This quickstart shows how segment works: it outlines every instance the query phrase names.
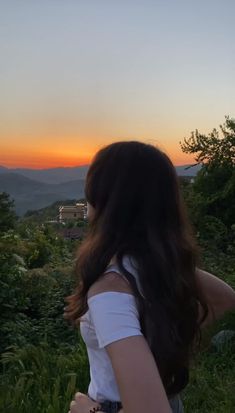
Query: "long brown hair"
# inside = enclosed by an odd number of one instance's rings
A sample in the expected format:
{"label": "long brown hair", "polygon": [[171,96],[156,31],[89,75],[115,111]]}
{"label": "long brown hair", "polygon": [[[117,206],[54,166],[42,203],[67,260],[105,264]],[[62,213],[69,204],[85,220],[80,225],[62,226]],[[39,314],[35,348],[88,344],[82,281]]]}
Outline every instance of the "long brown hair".
{"label": "long brown hair", "polygon": [[[207,307],[196,280],[196,248],[179,189],[178,179],[173,165],[165,153],[151,145],[135,141],[113,143],[100,150],[95,157],[89,169],[86,181],[85,190],[87,200],[95,209],[86,238],[79,249],[76,269],[78,285],[73,295],[67,297],[68,305],[66,309],[67,318],[74,322],[78,322],[88,309],[87,300],[87,293],[91,285],[103,274],[111,259],[115,254],[119,266],[132,286],[139,311],[142,331],[148,342],[157,364],[166,392],[171,396],[184,388],[188,381],[189,362],[195,341],[200,333],[199,302],[204,310],[204,319],[207,313]],[[138,274],[144,298],[140,295],[133,276],[123,265],[124,255],[132,256],[138,268]]]}

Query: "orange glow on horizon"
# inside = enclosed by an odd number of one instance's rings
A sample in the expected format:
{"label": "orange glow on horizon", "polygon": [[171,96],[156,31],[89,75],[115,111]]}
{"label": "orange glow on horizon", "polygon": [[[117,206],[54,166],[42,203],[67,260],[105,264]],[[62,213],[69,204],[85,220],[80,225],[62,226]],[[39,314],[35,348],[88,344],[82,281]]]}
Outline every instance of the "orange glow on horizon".
{"label": "orange glow on horizon", "polygon": [[91,160],[91,158],[82,158],[77,160],[77,162],[74,162],[74,160],[69,161],[68,159],[65,160],[64,161],[62,157],[60,160],[56,159],[51,159],[53,160],[49,161],[42,159],[38,159],[32,160],[32,157],[30,160],[20,161],[21,160],[1,161],[0,159],[0,166],[1,166],[12,169],[13,168],[46,169],[64,167],[73,167],[84,166],[90,164]]}
{"label": "orange glow on horizon", "polygon": [[[133,140],[129,138],[119,139],[112,138],[112,140],[105,138],[99,140],[92,137],[86,137],[85,142],[75,137],[68,137],[61,139],[57,139],[46,137],[40,140],[31,137],[25,141],[17,139],[11,143],[6,139],[1,143],[0,156],[0,165],[9,168],[18,168],[41,169],[64,167],[71,167],[89,165],[97,151],[108,144],[120,140]],[[167,154],[176,166],[194,163],[193,156],[184,154],[177,143],[167,139],[162,146],[158,141],[157,146]],[[139,139],[144,142],[156,144],[148,139],[145,140]],[[24,142],[24,145],[20,145],[20,142]]]}
{"label": "orange glow on horizon", "polygon": [[63,150],[60,148],[55,148],[55,150],[49,149],[46,147],[43,147],[43,149],[36,151],[34,150],[36,149],[20,150],[8,148],[4,148],[1,152],[0,157],[0,165],[9,168],[19,168],[40,169],[44,169],[62,167],[70,167],[86,165],[90,163],[92,158],[96,151],[94,153],[90,153],[90,151],[81,154],[81,150],[76,150],[76,147],[73,152],[71,151],[67,151],[67,147]]}
{"label": "orange glow on horizon", "polygon": [[[90,164],[96,152],[96,151],[93,152],[95,153],[88,157],[77,157],[75,161],[74,157],[70,159],[67,156],[66,158],[60,157],[56,157],[48,159],[47,156],[38,157],[28,156],[17,158],[18,157],[13,157],[7,161],[6,157],[0,157],[0,166],[8,168],[18,168],[41,169],[46,169],[64,167],[76,167],[88,165]],[[175,166],[179,166],[189,164],[195,164],[193,157],[182,154],[177,154],[175,155],[168,153],[168,155],[172,161]]]}
{"label": "orange glow on horizon", "polygon": [[39,169],[43,169],[61,167],[70,167],[86,165],[90,163],[93,155],[76,156],[76,150],[74,155],[71,154],[66,156],[65,150],[63,154],[53,153],[40,153],[36,154],[29,151],[24,154],[23,152],[19,154],[8,151],[7,154],[5,151],[0,154],[0,165],[9,168],[22,168]]}

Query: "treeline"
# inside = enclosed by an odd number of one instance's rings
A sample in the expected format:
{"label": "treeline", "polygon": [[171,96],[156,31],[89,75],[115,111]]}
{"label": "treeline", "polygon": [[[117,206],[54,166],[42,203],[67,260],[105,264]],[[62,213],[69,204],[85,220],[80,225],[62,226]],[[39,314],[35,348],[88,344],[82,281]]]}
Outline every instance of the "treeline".
{"label": "treeline", "polygon": [[[183,194],[191,221],[193,225],[196,237],[200,246],[203,260],[202,265],[206,266],[222,275],[221,267],[226,279],[227,273],[230,280],[235,268],[235,162],[235,121],[227,117],[224,125],[220,126],[222,137],[215,128],[208,137],[196,131],[189,139],[185,139],[181,146],[183,152],[193,154],[196,162],[203,165],[196,177],[193,184],[186,182],[182,185]],[[233,285],[235,285],[235,280],[233,277]]]}

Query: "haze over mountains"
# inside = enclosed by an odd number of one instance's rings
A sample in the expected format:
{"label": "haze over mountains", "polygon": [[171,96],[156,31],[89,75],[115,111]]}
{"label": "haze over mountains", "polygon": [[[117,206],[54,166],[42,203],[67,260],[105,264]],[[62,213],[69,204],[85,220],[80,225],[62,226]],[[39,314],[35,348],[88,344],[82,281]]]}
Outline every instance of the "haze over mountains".
{"label": "haze over mountains", "polygon": [[83,179],[84,181],[89,165],[83,165],[85,166],[71,167],[61,167],[45,169],[37,169],[15,168],[10,169],[2,166],[0,166],[0,174],[5,173],[12,173],[19,174],[31,179],[42,182],[50,184],[58,184],[64,182]]}
{"label": "haze over mountains", "polygon": [[[36,210],[47,206],[56,201],[70,199],[80,199],[84,197],[84,182],[88,168],[88,164],[84,166],[74,167],[62,167],[36,170],[34,169],[16,168],[12,169],[0,166],[0,192],[4,191],[10,194],[11,198],[13,198],[15,202],[15,208],[18,215],[22,215],[28,210]],[[176,167],[177,174],[180,176],[195,176],[200,168],[199,165],[186,169],[188,165]]]}

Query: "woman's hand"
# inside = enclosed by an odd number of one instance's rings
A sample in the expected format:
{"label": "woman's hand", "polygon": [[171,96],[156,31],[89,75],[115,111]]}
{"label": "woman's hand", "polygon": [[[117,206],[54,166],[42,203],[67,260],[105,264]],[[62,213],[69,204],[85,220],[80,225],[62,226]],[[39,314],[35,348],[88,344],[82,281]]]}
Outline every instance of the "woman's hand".
{"label": "woman's hand", "polygon": [[96,402],[91,399],[85,394],[78,392],[77,392],[74,399],[70,404],[70,408],[69,413],[89,413],[91,409],[97,408],[99,407],[99,403]]}
{"label": "woman's hand", "polygon": [[[88,413],[94,408],[98,408],[99,406],[100,408],[99,403],[95,402],[86,395],[82,393],[78,392],[75,395],[75,399],[71,402],[70,407],[70,409],[68,413]],[[104,413],[103,411],[97,410],[96,409],[96,413]],[[118,413],[124,413],[123,409],[120,409]]]}

